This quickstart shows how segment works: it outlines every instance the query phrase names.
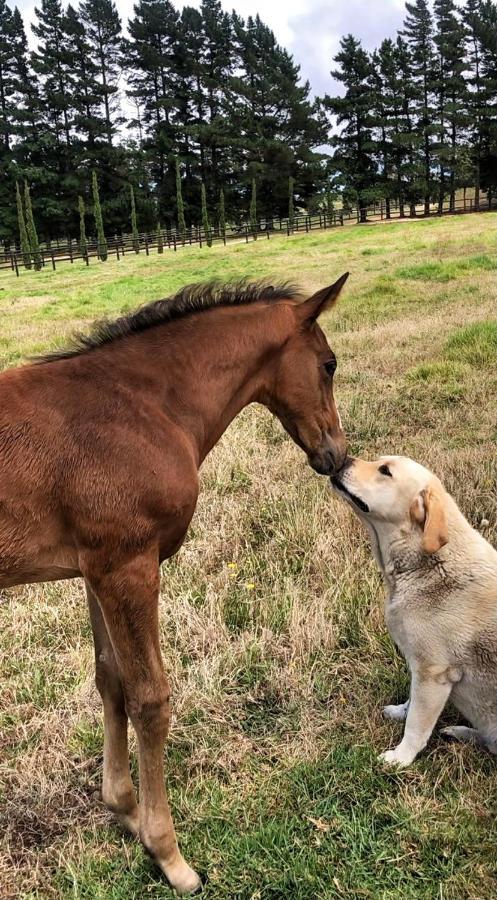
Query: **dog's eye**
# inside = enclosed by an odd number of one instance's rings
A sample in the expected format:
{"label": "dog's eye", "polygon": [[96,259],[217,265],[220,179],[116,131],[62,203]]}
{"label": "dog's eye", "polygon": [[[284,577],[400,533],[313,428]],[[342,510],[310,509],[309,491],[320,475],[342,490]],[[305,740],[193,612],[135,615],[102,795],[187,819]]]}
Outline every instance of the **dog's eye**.
{"label": "dog's eye", "polygon": [[384,464],[382,464],[379,468],[378,470],[381,474],[389,477],[393,477],[388,465]]}
{"label": "dog's eye", "polygon": [[324,363],[324,367],[326,372],[331,378],[336,371],[337,365],[336,359],[331,359]]}

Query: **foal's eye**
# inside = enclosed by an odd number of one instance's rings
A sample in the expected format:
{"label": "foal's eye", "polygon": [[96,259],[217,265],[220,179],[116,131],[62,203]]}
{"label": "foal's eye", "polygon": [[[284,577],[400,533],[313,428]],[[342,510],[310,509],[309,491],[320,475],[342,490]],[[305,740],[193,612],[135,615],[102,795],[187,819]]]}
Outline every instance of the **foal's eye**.
{"label": "foal's eye", "polygon": [[393,477],[388,465],[384,464],[382,464],[379,468],[378,470],[381,474],[389,477]]}
{"label": "foal's eye", "polygon": [[332,377],[336,370],[337,366],[337,364],[336,359],[331,359],[324,363],[324,367],[326,372],[328,376]]}

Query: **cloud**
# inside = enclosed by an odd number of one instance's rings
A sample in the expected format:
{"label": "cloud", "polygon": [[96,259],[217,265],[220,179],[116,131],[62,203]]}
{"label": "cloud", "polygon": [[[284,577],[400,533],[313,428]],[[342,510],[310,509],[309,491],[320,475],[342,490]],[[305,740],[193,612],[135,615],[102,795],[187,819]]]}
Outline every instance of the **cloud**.
{"label": "cloud", "polygon": [[[342,36],[350,32],[361,39],[365,48],[371,50],[379,44],[383,38],[393,36],[400,27],[405,13],[403,0],[326,0],[273,0],[269,3],[264,3],[259,0],[222,0],[223,7],[230,12],[233,7],[244,18],[259,14],[262,20],[273,29],[279,43],[290,51],[300,66],[303,79],[309,80],[313,94],[320,95],[334,91],[336,87],[329,74]],[[17,0],[24,18],[29,41],[32,46],[36,43],[28,24],[34,20],[34,2],[30,0]],[[124,25],[133,14],[133,0],[115,0]],[[175,5],[179,8],[188,5],[200,7],[200,0],[194,0],[188,4],[178,0]]]}
{"label": "cloud", "polygon": [[303,77],[309,80],[313,93],[319,95],[329,93],[337,88],[337,83],[330,77],[330,71],[334,66],[333,59],[338,51],[341,37],[350,33],[361,40],[366,50],[372,50],[379,45],[384,38],[394,36],[401,26],[405,13],[404,0],[384,0],[380,3],[366,0],[334,0],[330,2],[323,0],[315,0],[307,4],[305,12],[294,15],[290,13],[288,23],[292,36],[288,46],[296,61],[300,64]]}

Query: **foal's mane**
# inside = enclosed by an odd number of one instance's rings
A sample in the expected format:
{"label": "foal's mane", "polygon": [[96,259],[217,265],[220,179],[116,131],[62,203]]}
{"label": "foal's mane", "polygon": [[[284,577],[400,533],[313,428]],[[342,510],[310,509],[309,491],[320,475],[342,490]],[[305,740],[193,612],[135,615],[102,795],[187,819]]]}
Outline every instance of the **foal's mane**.
{"label": "foal's mane", "polygon": [[70,346],[35,357],[34,361],[40,363],[71,358],[98,348],[122,338],[137,334],[159,325],[214,308],[247,305],[261,301],[276,301],[286,299],[301,299],[300,291],[290,283],[271,284],[265,281],[250,282],[242,280],[231,284],[225,284],[215,281],[187,285],[173,296],[148,303],[129,313],[114,320],[100,320],[94,324],[89,334],[78,333],[72,338]]}

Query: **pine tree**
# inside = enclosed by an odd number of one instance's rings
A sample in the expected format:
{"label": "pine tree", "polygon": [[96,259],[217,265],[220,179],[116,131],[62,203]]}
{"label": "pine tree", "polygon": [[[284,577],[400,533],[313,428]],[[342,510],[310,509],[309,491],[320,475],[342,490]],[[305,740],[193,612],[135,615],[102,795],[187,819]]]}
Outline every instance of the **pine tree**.
{"label": "pine tree", "polygon": [[82,0],[79,10],[86,32],[86,37],[89,47],[89,59],[96,74],[95,78],[100,102],[103,106],[103,115],[105,123],[105,133],[108,146],[112,145],[115,132],[124,119],[116,112],[122,45],[122,32],[120,18],[113,0]]}
{"label": "pine tree", "polygon": [[340,50],[334,60],[340,67],[331,73],[345,88],[345,96],[325,97],[324,106],[337,117],[338,124],[343,126],[342,130],[333,140],[333,144],[336,148],[333,159],[336,167],[340,170],[345,190],[345,199],[352,199],[357,203],[360,214],[360,221],[366,221],[367,204],[376,197],[376,167],[373,154],[373,132],[374,120],[372,115],[373,99],[370,81],[372,69],[370,58],[361,45],[351,34],[341,39]]}
{"label": "pine tree", "polygon": [[416,0],[406,3],[407,13],[402,33],[408,46],[412,59],[412,71],[411,78],[413,89],[413,103],[416,119],[416,129],[421,137],[423,160],[423,189],[425,214],[429,215],[432,182],[433,135],[436,129],[432,122],[433,93],[435,81],[435,57],[433,41],[433,20],[427,0]]}
{"label": "pine tree", "polygon": [[212,246],[212,232],[207,207],[205,184],[202,181],[201,186],[201,205],[202,227],[208,248]]}
{"label": "pine tree", "polygon": [[81,18],[80,12],[69,3],[63,23],[67,44],[67,51],[73,88],[74,126],[79,135],[86,141],[90,152],[94,158],[96,152],[95,147],[97,141],[105,140],[106,134],[106,125],[104,117],[100,114],[101,94],[100,86],[98,79],[99,68],[94,59],[87,36],[85,25]]}
{"label": "pine tree", "polygon": [[226,226],[225,205],[225,201],[223,188],[220,188],[219,199],[219,232],[220,236],[224,240],[226,236]]}
{"label": "pine tree", "polygon": [[289,176],[288,187],[289,198],[288,207],[288,223],[289,227],[293,232],[294,220],[294,180],[293,176]]}
{"label": "pine tree", "polygon": [[170,0],[138,0],[134,7],[134,18],[129,21],[129,39],[123,47],[123,61],[128,72],[128,96],[137,104],[137,114],[130,124],[138,130],[140,150],[143,155],[152,178],[157,186],[159,211],[172,225],[172,212],[169,208],[169,198],[174,191],[175,179],[175,164],[171,164],[172,156],[179,148],[180,136],[187,123],[188,99],[181,95],[181,86],[184,80],[184,57],[179,46],[179,15]]}
{"label": "pine tree", "polygon": [[464,126],[465,120],[463,105],[465,100],[465,84],[463,74],[465,66],[464,30],[459,18],[458,11],[454,0],[434,0],[434,12],[436,27],[434,39],[438,52],[438,63],[436,87],[438,114],[438,133],[439,137],[438,152],[440,171],[439,198],[439,212],[443,209],[447,170],[449,177],[449,207],[452,212],[455,207],[456,173],[456,153],[458,133]]}
{"label": "pine tree", "polygon": [[13,19],[12,13],[4,0],[0,0],[0,141],[1,145],[0,154],[0,160],[9,158],[5,151],[9,152],[15,125],[14,107],[15,103],[15,58],[12,43]]}
{"label": "pine tree", "polygon": [[105,236],[101,209],[97,176],[95,170],[92,171],[92,191],[94,210],[94,215],[97,238],[97,251],[99,259],[106,262],[108,253],[107,242]]}
{"label": "pine tree", "polygon": [[140,248],[139,241],[139,235],[138,231],[135,201],[134,190],[132,185],[130,185],[130,195],[131,217],[131,222],[132,238],[133,246],[135,253],[139,253]]}
{"label": "pine tree", "polygon": [[85,219],[85,205],[83,197],[79,194],[78,199],[79,223],[79,248],[82,255],[86,255],[87,251],[87,241]]}
{"label": "pine tree", "polygon": [[26,228],[33,261],[34,269],[38,271],[41,269],[43,264],[37,232],[34,220],[29,185],[25,180],[24,185],[24,199],[26,223]]}
{"label": "pine tree", "polygon": [[[234,13],[232,18],[235,37],[236,75],[232,77],[233,97],[229,118],[233,144],[233,168],[235,172],[246,172],[249,177],[256,173],[259,197],[259,214],[268,219],[275,214],[286,216],[288,209],[288,178],[292,173],[299,187],[299,193],[304,203],[324,185],[324,172],[321,158],[314,150],[328,140],[328,131],[324,117],[317,104],[310,101],[310,84],[301,82],[299,67],[288,52],[279,46],[272,31],[257,16],[244,21]],[[243,143],[236,139],[241,133],[245,136]],[[243,204],[243,196],[238,200]]]}
{"label": "pine tree", "polygon": [[[43,170],[43,178],[39,179],[44,195],[44,202],[40,204],[41,210],[50,209],[49,215],[45,215],[44,228],[49,234],[53,230],[59,234],[63,231],[74,212],[75,201],[77,193],[72,190],[74,165],[72,156],[75,152],[73,82],[70,70],[67,38],[65,32],[65,18],[61,0],[42,0],[40,7],[35,9],[37,18],[31,27],[38,43],[31,56],[31,62],[36,78],[29,73],[28,78],[37,81],[38,89],[36,116],[39,127],[37,138],[38,146],[36,154]],[[28,162],[31,168],[35,159]]]}
{"label": "pine tree", "polygon": [[253,233],[254,237],[256,237],[258,228],[257,209],[257,187],[255,178],[253,178],[251,185],[251,197],[249,213],[249,220],[251,229]]}
{"label": "pine tree", "polygon": [[485,86],[484,107],[480,123],[482,135],[481,182],[482,189],[487,191],[489,205],[491,205],[493,195],[497,188],[497,4],[491,0],[483,0],[480,10],[481,23],[479,27],[479,36],[482,52],[482,64],[481,68],[483,81]]}
{"label": "pine tree", "polygon": [[182,193],[182,188],[180,166],[179,159],[176,157],[175,165],[176,169],[176,206],[178,230],[179,237],[183,241],[185,240],[186,230],[186,226]]}
{"label": "pine tree", "polygon": [[16,193],[17,215],[21,251],[25,268],[32,269],[31,249],[25,222],[22,200],[18,182],[16,182]]}
{"label": "pine tree", "polygon": [[157,250],[159,254],[162,254],[164,249],[163,236],[160,220],[157,225],[157,234],[156,232],[157,240]]}
{"label": "pine tree", "polygon": [[45,108],[46,126],[53,134],[58,147],[57,152],[61,152],[60,145],[65,144],[67,148],[71,142],[72,116],[72,83],[68,69],[67,42],[64,27],[64,14],[60,0],[42,0],[40,8],[36,10],[38,22],[32,25],[32,29],[39,42],[36,50],[32,55],[32,64],[36,74],[40,76],[42,84],[42,98]]}

